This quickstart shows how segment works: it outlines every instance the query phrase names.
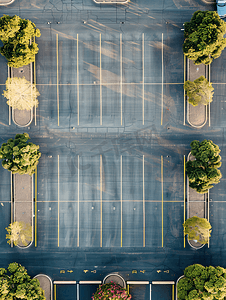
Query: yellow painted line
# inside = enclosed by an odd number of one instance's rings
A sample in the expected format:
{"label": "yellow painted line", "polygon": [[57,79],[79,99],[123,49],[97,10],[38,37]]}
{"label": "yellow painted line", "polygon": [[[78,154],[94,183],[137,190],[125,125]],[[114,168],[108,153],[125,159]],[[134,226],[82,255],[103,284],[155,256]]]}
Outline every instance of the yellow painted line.
{"label": "yellow painted line", "polygon": [[59,53],[58,48],[58,34],[56,34],[56,46],[57,62],[57,105],[58,121],[58,127],[59,125],[59,87],[58,83],[59,79],[58,76],[59,78],[58,71],[58,63],[59,65],[58,60],[58,51]]}
{"label": "yellow painted line", "polygon": [[121,182],[120,190],[120,194],[121,198],[120,196],[121,200],[121,248],[122,246],[122,202],[123,204],[122,195],[122,156],[121,154],[120,165],[120,176],[121,174],[120,178]]}
{"label": "yellow painted line", "polygon": [[142,81],[142,85],[143,83],[142,90],[142,110],[143,126],[144,124],[144,33],[142,33],[142,72],[143,70],[142,78],[143,76]]}
{"label": "yellow painted line", "polygon": [[[208,201],[207,214],[207,219],[209,222],[209,189],[208,191]],[[209,236],[208,238],[208,249],[209,247]]]}
{"label": "yellow painted line", "polygon": [[78,33],[77,35],[77,111],[78,125],[79,127],[79,70],[78,57],[79,53],[78,46],[78,40],[79,42],[78,37]]}
{"label": "yellow painted line", "polygon": [[59,154],[58,156],[58,248],[59,246],[59,224],[60,226],[59,221],[59,176],[60,178],[59,173]]}
{"label": "yellow painted line", "polygon": [[[185,202],[186,196],[186,175],[185,160],[185,154],[184,157],[184,223],[186,220],[186,200]],[[185,247],[185,230],[184,232],[184,249]]]}
{"label": "yellow painted line", "polygon": [[172,300],[174,300],[174,283],[172,286]]}
{"label": "yellow painted line", "polygon": [[56,300],[56,284],[54,284],[54,300]]}
{"label": "yellow painted line", "polygon": [[35,247],[37,247],[37,167],[36,165],[35,174]]}
{"label": "yellow painted line", "polygon": [[[11,224],[12,224],[14,220],[14,219],[13,209],[14,211],[13,207],[14,209],[13,204],[13,184],[12,179],[13,175],[11,171],[10,174],[11,172]],[[11,242],[11,247],[13,247],[13,242]]]}
{"label": "yellow painted line", "polygon": [[79,180],[79,154],[78,157],[78,188],[77,186],[78,194],[78,201],[77,216],[78,221],[77,234],[77,247],[79,247],[79,233],[80,229],[79,227],[80,223],[79,216],[80,203],[79,194],[79,183],[80,185]]}
{"label": "yellow painted line", "polygon": [[129,289],[130,291],[129,287],[129,284],[127,284],[127,291],[129,295]]}
{"label": "yellow painted line", "polygon": [[102,155],[100,155],[100,247],[102,247]]}
{"label": "yellow painted line", "polygon": [[[210,102],[209,105],[209,128],[211,126],[210,113]],[[210,82],[210,63],[209,65],[209,84]]]}
{"label": "yellow painted line", "polygon": [[[36,86],[36,59],[34,54],[34,86]],[[35,105],[35,127],[37,124],[37,109]],[[34,38],[34,44],[35,42],[35,36]]]}
{"label": "yellow painted line", "polygon": [[102,42],[101,44],[101,32],[100,35],[100,125],[102,125],[102,67],[101,54],[101,50],[102,52],[101,48],[102,44],[101,46]]}
{"label": "yellow painted line", "polygon": [[[9,125],[11,125],[11,108],[9,105]],[[10,68],[8,65],[8,79],[10,76]],[[5,84],[4,83],[4,85],[5,85]]]}
{"label": "yellow painted line", "polygon": [[162,90],[161,105],[161,126],[163,123],[163,74],[164,76],[163,70],[163,66],[164,68],[163,63],[163,32],[162,34]]}
{"label": "yellow painted line", "polygon": [[143,247],[145,247],[145,192],[144,177],[144,154],[143,156]]}
{"label": "yellow painted line", "polygon": [[[186,116],[185,118],[186,114],[186,98],[185,89],[183,89],[184,93],[184,121],[183,125],[185,125],[185,120]],[[186,80],[186,58],[184,54],[184,84]]]}
{"label": "yellow painted line", "polygon": [[122,125],[122,34],[120,34],[120,85],[121,101],[121,127]]}
{"label": "yellow painted line", "polygon": [[162,248],[163,246],[163,156],[161,156],[161,181],[162,195]]}

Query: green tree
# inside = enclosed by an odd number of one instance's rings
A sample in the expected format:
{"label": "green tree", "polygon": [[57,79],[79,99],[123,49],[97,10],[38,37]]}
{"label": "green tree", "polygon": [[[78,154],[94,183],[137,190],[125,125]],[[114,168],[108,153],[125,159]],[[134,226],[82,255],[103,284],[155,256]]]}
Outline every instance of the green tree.
{"label": "green tree", "polygon": [[6,232],[7,230],[8,234],[6,234],[6,239],[8,239],[7,243],[11,244],[12,242],[16,247],[19,243],[19,245],[24,244],[22,245],[27,246],[32,240],[32,227],[30,224],[22,222],[13,222],[15,223],[11,223],[6,229]]}
{"label": "green tree", "polygon": [[203,63],[207,65],[211,63],[214,58],[218,58],[221,54],[226,45],[226,39],[223,37],[226,32],[226,24],[219,16],[216,11],[196,11],[193,15],[190,22],[186,22],[184,25],[184,36],[185,40],[183,46],[183,52],[189,59],[193,60],[196,65]]}
{"label": "green tree", "polygon": [[194,140],[191,144],[191,153],[196,159],[191,161],[186,162],[186,169],[187,175],[189,179],[189,186],[194,189],[201,194],[207,193],[209,189],[213,187],[213,184],[217,184],[222,176],[220,170],[217,169],[221,166],[221,156],[219,155],[220,151],[219,147],[210,140],[205,140],[201,142]]}
{"label": "green tree", "polygon": [[22,134],[17,134],[14,139],[8,139],[7,143],[3,143],[0,149],[0,159],[2,159],[2,167],[10,171],[14,174],[18,173],[22,175],[23,174],[27,174],[31,175],[33,174],[41,156],[41,154],[39,151],[39,146],[27,141],[31,137],[26,133]]}
{"label": "green tree", "polygon": [[179,280],[177,287],[177,300],[210,300],[225,299],[226,295],[226,270],[221,267],[212,267],[214,266],[205,267],[199,264],[195,264],[185,268],[184,273],[184,277]]}
{"label": "green tree", "polygon": [[12,78],[8,78],[6,82],[6,89],[3,93],[4,97],[8,99],[7,104],[14,109],[25,110],[31,110],[34,106],[36,107],[38,106],[38,102],[37,97],[40,95],[35,85],[25,79],[25,77],[21,78],[14,77]]}
{"label": "green tree", "polygon": [[210,236],[211,230],[211,226],[208,220],[204,218],[200,218],[196,216],[193,216],[185,221],[183,224],[185,236],[187,233],[188,237],[188,240],[196,240],[200,243],[203,244],[207,244]]}
{"label": "green tree", "polygon": [[0,268],[0,300],[17,300],[21,299],[30,300],[45,300],[44,292],[40,285],[38,279],[31,279],[27,272],[27,271],[24,267],[17,263],[10,263],[7,269]]}
{"label": "green tree", "polygon": [[196,106],[200,103],[201,104],[206,105],[212,102],[213,92],[214,88],[212,87],[212,83],[208,83],[210,82],[203,76],[200,76],[199,78],[193,81],[186,81],[184,85],[184,88],[187,94],[188,100],[188,102],[194,106]]}
{"label": "green tree", "polygon": [[4,15],[0,20],[0,38],[3,43],[3,47],[0,47],[0,52],[8,61],[8,66],[17,68],[21,67],[30,63],[34,61],[35,57],[39,50],[37,45],[34,41],[34,37],[40,37],[41,34],[39,29],[36,29],[36,25],[29,20],[22,19],[18,16],[12,16]]}

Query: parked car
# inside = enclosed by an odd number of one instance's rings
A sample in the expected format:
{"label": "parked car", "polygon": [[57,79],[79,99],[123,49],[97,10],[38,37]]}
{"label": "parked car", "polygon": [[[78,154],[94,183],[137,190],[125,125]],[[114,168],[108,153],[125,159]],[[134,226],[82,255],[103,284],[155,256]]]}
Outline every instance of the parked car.
{"label": "parked car", "polygon": [[218,15],[222,18],[226,17],[226,0],[216,0],[217,8]]}

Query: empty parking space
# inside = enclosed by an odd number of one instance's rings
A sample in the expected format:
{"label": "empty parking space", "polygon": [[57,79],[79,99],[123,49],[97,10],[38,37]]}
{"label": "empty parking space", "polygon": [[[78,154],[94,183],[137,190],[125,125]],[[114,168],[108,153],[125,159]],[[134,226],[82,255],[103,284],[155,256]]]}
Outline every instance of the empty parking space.
{"label": "empty parking space", "polygon": [[139,284],[139,282],[135,283],[137,284],[129,284],[129,292],[134,300],[151,300],[150,293],[150,284]]}
{"label": "empty parking space", "polygon": [[54,300],[66,299],[71,300],[78,300],[77,295],[77,285],[75,284],[56,284],[58,285],[54,285]]}

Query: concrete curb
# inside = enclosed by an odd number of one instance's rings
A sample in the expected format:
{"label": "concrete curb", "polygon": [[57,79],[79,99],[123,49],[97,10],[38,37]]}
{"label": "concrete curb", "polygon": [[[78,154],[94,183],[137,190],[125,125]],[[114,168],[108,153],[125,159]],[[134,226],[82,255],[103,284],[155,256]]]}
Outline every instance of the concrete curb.
{"label": "concrete curb", "polygon": [[52,300],[53,298],[53,285],[52,281],[50,277],[44,274],[39,274],[34,277],[34,278],[39,280],[40,284],[40,286],[45,292],[45,294],[46,300]]}
{"label": "concrete curb", "polygon": [[6,6],[11,4],[16,0],[11,0],[11,1],[4,3],[0,3],[0,6]]}
{"label": "concrete curb", "polygon": [[[196,200],[198,199],[192,200],[193,202],[193,212],[190,212],[190,197],[190,193],[193,193],[193,195],[197,195],[197,199],[199,197],[201,198],[202,196],[193,189],[190,188],[189,183],[189,179],[187,175],[187,219],[192,217],[195,216],[202,217],[206,218],[207,214],[207,208],[208,210],[207,201],[208,194],[203,194],[203,200]],[[188,243],[193,249],[198,250],[204,247],[206,245],[204,244],[200,244],[200,243],[188,240],[188,236],[187,239]],[[187,160],[187,161],[195,159],[190,152],[188,155]],[[194,207],[198,205],[199,205],[200,202],[203,202],[203,207],[204,217],[202,214],[202,207]]]}
{"label": "concrete curb", "polygon": [[[195,107],[193,107],[187,100],[187,120],[190,125],[195,128],[202,128],[207,122],[207,105],[199,105]],[[208,67],[205,65],[205,71],[204,75],[203,72],[196,72],[199,74],[196,76],[193,75],[195,74],[192,74],[194,78],[191,78],[190,69],[190,63],[194,69],[194,65],[193,61],[192,61],[187,58],[187,80],[189,80],[193,81],[203,75],[204,76],[208,79],[209,77],[208,71]],[[202,124],[198,125],[199,124],[195,124],[190,121],[190,110],[197,111],[199,116],[201,115],[202,116],[204,120]],[[199,65],[202,67],[203,67],[203,65]],[[202,115],[203,113],[204,115],[204,116]]]}

